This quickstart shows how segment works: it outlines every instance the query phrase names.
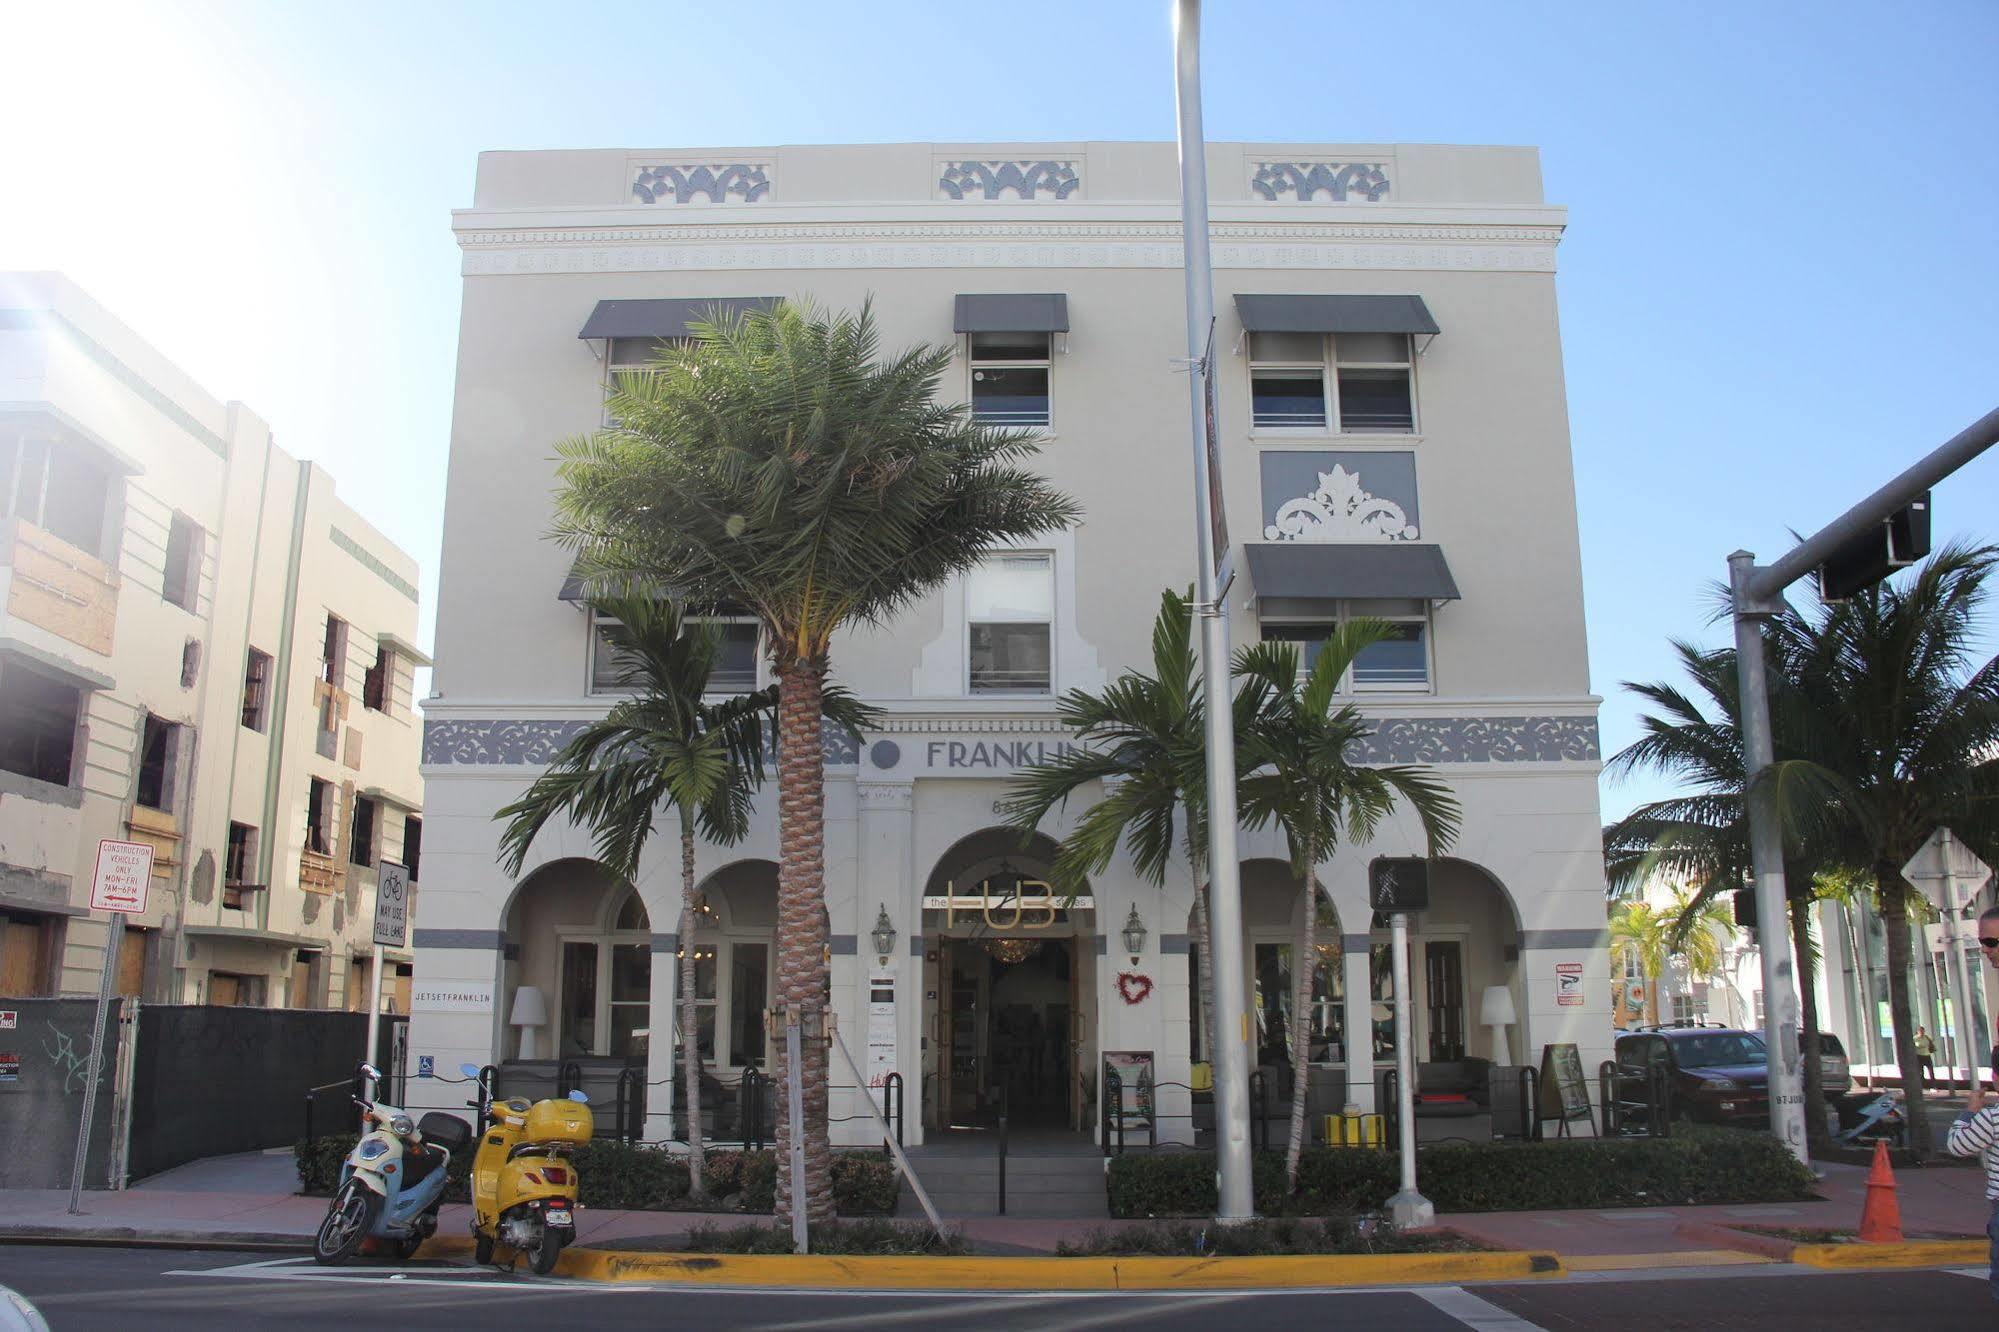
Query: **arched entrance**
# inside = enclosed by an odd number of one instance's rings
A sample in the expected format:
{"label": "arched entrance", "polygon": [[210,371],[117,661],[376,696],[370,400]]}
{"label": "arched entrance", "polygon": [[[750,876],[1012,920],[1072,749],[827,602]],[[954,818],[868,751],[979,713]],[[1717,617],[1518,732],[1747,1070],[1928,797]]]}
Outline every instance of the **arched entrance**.
{"label": "arched entrance", "polygon": [[515,1059],[566,1061],[599,1058],[644,1063],[650,1031],[651,925],[643,902],[632,886],[592,859],[557,860],[537,869],[519,884],[505,917],[505,934],[518,947],[511,992],[503,998],[502,1021],[511,1018],[522,990],[532,988],[539,996],[547,1021],[537,1026],[507,1026],[501,1052]]}
{"label": "arched entrance", "polygon": [[1024,850],[1013,829],[989,828],[962,838],[939,859],[926,884],[924,899],[924,1123],[930,1131],[993,1125],[1004,1107],[1011,1126],[1086,1130],[1084,1077],[1093,1073],[1096,1056],[1097,954],[1094,902],[1087,887],[1072,895],[1056,895],[1048,883],[1056,846],[1038,833]]}
{"label": "arched entrance", "polygon": [[[1517,908],[1501,882],[1482,866],[1467,860],[1442,856],[1431,863],[1429,909],[1410,916],[1408,966],[1412,989],[1413,1041],[1418,1062],[1451,1063],[1473,1058],[1505,1063],[1531,1059],[1523,1027],[1517,1024],[1507,1033],[1508,1049],[1495,1050],[1490,1033],[1479,1026],[1483,997],[1490,988],[1508,990],[1514,1012],[1523,1017],[1528,1011],[1520,963],[1522,937]],[[1385,1069],[1393,1058],[1392,1004],[1394,997],[1391,936],[1387,920],[1376,915],[1371,921],[1370,971],[1375,1055]]]}

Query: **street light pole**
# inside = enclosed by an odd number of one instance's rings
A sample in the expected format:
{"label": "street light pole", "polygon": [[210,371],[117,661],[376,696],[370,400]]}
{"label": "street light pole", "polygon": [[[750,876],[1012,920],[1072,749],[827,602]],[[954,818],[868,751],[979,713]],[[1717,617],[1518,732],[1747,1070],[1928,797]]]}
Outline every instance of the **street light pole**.
{"label": "street light pole", "polygon": [[1209,240],[1208,197],[1199,69],[1200,0],[1175,0],[1176,85],[1187,319],[1186,331],[1198,557],[1196,611],[1199,620],[1206,721],[1206,762],[1209,869],[1210,965],[1215,996],[1214,1086],[1218,1173],[1218,1222],[1239,1224],[1255,1217],[1249,1134],[1248,1035],[1242,951],[1242,921],[1236,830],[1235,750],[1229,681],[1229,632],[1220,567],[1227,554],[1222,518],[1211,387],[1214,314]]}
{"label": "street light pole", "polygon": [[1999,441],[1999,409],[1992,410],[1766,568],[1757,566],[1753,554],[1741,549],[1727,557],[1736,643],[1749,833],[1766,1002],[1765,1029],[1772,1130],[1803,1164],[1810,1164],[1805,1132],[1798,999],[1786,925],[1787,909],[1780,831],[1769,791],[1760,789],[1756,778],[1775,760],[1762,638],[1764,623],[1784,611],[1783,593],[1790,584],[1820,566],[1844,544],[1887,521],[1889,517]]}

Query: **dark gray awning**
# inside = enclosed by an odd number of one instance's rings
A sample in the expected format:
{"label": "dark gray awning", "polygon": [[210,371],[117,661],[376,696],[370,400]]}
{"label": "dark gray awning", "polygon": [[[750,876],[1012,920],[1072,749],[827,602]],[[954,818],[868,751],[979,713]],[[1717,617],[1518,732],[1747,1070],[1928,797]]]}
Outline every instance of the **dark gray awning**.
{"label": "dark gray awning", "polygon": [[1244,329],[1253,332],[1438,334],[1440,329],[1421,298],[1414,295],[1259,295],[1239,294],[1234,299]]}
{"label": "dark gray awning", "polygon": [[620,299],[598,301],[578,336],[583,339],[610,338],[674,338],[691,336],[690,323],[710,321],[714,318],[769,307],[777,303],[776,297],[700,297],[692,298]]}
{"label": "dark gray awning", "polygon": [[1288,542],[1247,545],[1249,573],[1259,599],[1398,599],[1455,600],[1461,597],[1439,545],[1409,542],[1353,543]]}
{"label": "dark gray awning", "polygon": [[[588,587],[582,558],[578,557],[572,564],[558,592],[558,599],[581,608],[593,593]],[[747,606],[733,602],[723,602],[701,613],[719,616],[746,616],[752,613]]]}
{"label": "dark gray awning", "polygon": [[1065,293],[1037,294],[960,294],[955,297],[954,328],[956,332],[1067,332],[1069,328]]}

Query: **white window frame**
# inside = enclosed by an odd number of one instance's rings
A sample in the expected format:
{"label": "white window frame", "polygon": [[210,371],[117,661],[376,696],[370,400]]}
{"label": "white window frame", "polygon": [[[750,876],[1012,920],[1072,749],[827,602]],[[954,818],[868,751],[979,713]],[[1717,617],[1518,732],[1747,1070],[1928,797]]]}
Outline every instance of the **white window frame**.
{"label": "white window frame", "polygon": [[[1052,368],[1055,334],[1051,332],[1042,332],[1047,341],[1047,350],[1041,358],[1021,357],[981,359],[977,354],[976,345],[977,333],[964,333],[963,350],[966,366],[965,401],[972,406],[974,419],[981,424],[1009,428],[1032,429],[1051,436],[1055,433],[1053,379]],[[977,409],[976,388],[980,371],[986,369],[999,370],[1022,369],[1041,369],[1046,373],[1048,409],[1046,419],[1040,422],[996,420],[980,416]],[[1035,330],[1016,331],[1012,336],[1023,336]]]}
{"label": "white window frame", "polygon": [[[568,943],[590,943],[596,946],[592,1051],[586,1057],[608,1057],[612,1010],[616,1006],[635,1006],[636,1000],[614,1005],[611,992],[615,948],[643,944],[654,958],[651,930],[622,930],[615,928],[626,899],[625,891],[613,896],[604,915],[595,924],[559,926],[557,932],[555,992],[557,1005],[554,1039],[557,1043],[558,1058],[566,1058],[560,1043],[566,1034],[561,1025],[567,1016],[562,1007],[566,991]],[[651,992],[645,1001],[648,1009],[646,1029],[649,1051],[654,1022]],[[671,1005],[678,1008],[678,987]]]}
{"label": "white window frame", "polygon": [[[960,653],[960,690],[967,698],[1052,698],[1058,693],[1057,682],[1061,679],[1057,635],[1057,593],[1055,553],[1049,548],[989,550],[981,559],[981,563],[1006,559],[1037,558],[1045,562],[1048,584],[1050,607],[1044,621],[1048,629],[1049,659],[1049,684],[1042,689],[1002,690],[987,689],[974,691],[972,686],[971,643],[973,628],[988,621],[974,620],[970,603],[971,571],[960,581],[964,630]],[[1036,621],[1008,621],[1005,623],[1030,623]]]}
{"label": "white window frame", "polygon": [[[1343,695],[1432,695],[1437,693],[1434,608],[1426,604],[1422,614],[1384,614],[1368,609],[1366,602],[1339,600],[1332,617],[1282,614],[1258,617],[1259,640],[1264,627],[1293,626],[1321,626],[1329,631],[1358,618],[1372,618],[1391,624],[1419,624],[1422,628],[1426,679],[1420,685],[1392,682],[1356,682],[1351,666],[1339,683],[1338,692]],[[1302,649],[1300,659],[1301,677],[1306,667]]]}
{"label": "white window frame", "polygon": [[[1252,435],[1282,438],[1310,438],[1346,436],[1358,439],[1382,435],[1402,442],[1421,435],[1414,348],[1408,334],[1401,335],[1403,342],[1407,358],[1399,361],[1346,360],[1339,357],[1338,334],[1319,334],[1320,354],[1317,361],[1256,358],[1254,351],[1256,333],[1245,333],[1249,381],[1250,423]],[[1344,422],[1338,376],[1341,369],[1362,370],[1400,370],[1408,375],[1411,423],[1410,430],[1348,430]],[[1259,424],[1255,418],[1255,380],[1259,371],[1292,373],[1316,372],[1320,379],[1325,425],[1280,426]]]}
{"label": "white window frame", "polygon": [[[614,617],[587,607],[586,628],[585,694],[590,697],[626,697],[636,691],[628,688],[599,687],[596,682],[598,653],[606,646],[598,631],[600,627],[616,626],[622,622]],[[753,615],[699,615],[687,617],[689,623],[736,624],[754,624],[758,631],[755,651],[755,682],[746,693],[765,688],[773,681],[767,653],[763,647],[761,621]],[[731,697],[734,691],[726,689],[711,689],[706,693],[712,697]]]}
{"label": "white window frame", "polygon": [[[683,345],[692,340],[688,338],[640,338],[605,338],[601,386],[603,396],[602,413],[602,426],[611,427],[618,424],[610,412],[608,397],[614,386],[614,376],[623,373],[652,373],[659,343]],[[640,342],[648,344],[649,348],[646,359],[639,361],[621,361],[615,359],[619,342]]]}
{"label": "white window frame", "polygon": [[[766,688],[773,680],[768,655],[763,646],[762,623],[758,616],[744,614],[688,616],[688,622],[699,624],[733,625],[746,624],[756,627],[756,638],[753,650],[754,678],[746,693]],[[709,696],[722,697],[733,696],[735,690],[712,688],[706,691]]]}

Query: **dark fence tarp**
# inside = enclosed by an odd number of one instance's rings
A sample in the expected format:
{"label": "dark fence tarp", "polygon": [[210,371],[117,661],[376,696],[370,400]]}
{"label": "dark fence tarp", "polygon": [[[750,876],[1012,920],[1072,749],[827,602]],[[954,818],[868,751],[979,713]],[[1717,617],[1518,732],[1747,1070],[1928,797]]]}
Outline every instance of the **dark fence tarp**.
{"label": "dark fence tarp", "polygon": [[[94,999],[5,999],[0,999],[0,1012],[13,1015],[12,1027],[0,1026],[0,1188],[67,1188],[70,1183],[87,1079],[96,1004]],[[116,1129],[113,1096],[118,1062],[119,1010],[115,1004],[107,1016],[105,1044],[85,1177],[87,1187],[107,1188],[111,1147]]]}
{"label": "dark fence tarp", "polygon": [[[136,1052],[129,1174],[135,1180],[201,1158],[291,1145],[304,1135],[306,1089],[350,1078],[366,1039],[367,1015],[332,1011],[160,1005],[141,1008]],[[321,1102],[317,1133],[352,1127],[344,1095],[329,1094]],[[385,1051],[393,1047],[399,1023],[384,1018],[379,1042]]]}

